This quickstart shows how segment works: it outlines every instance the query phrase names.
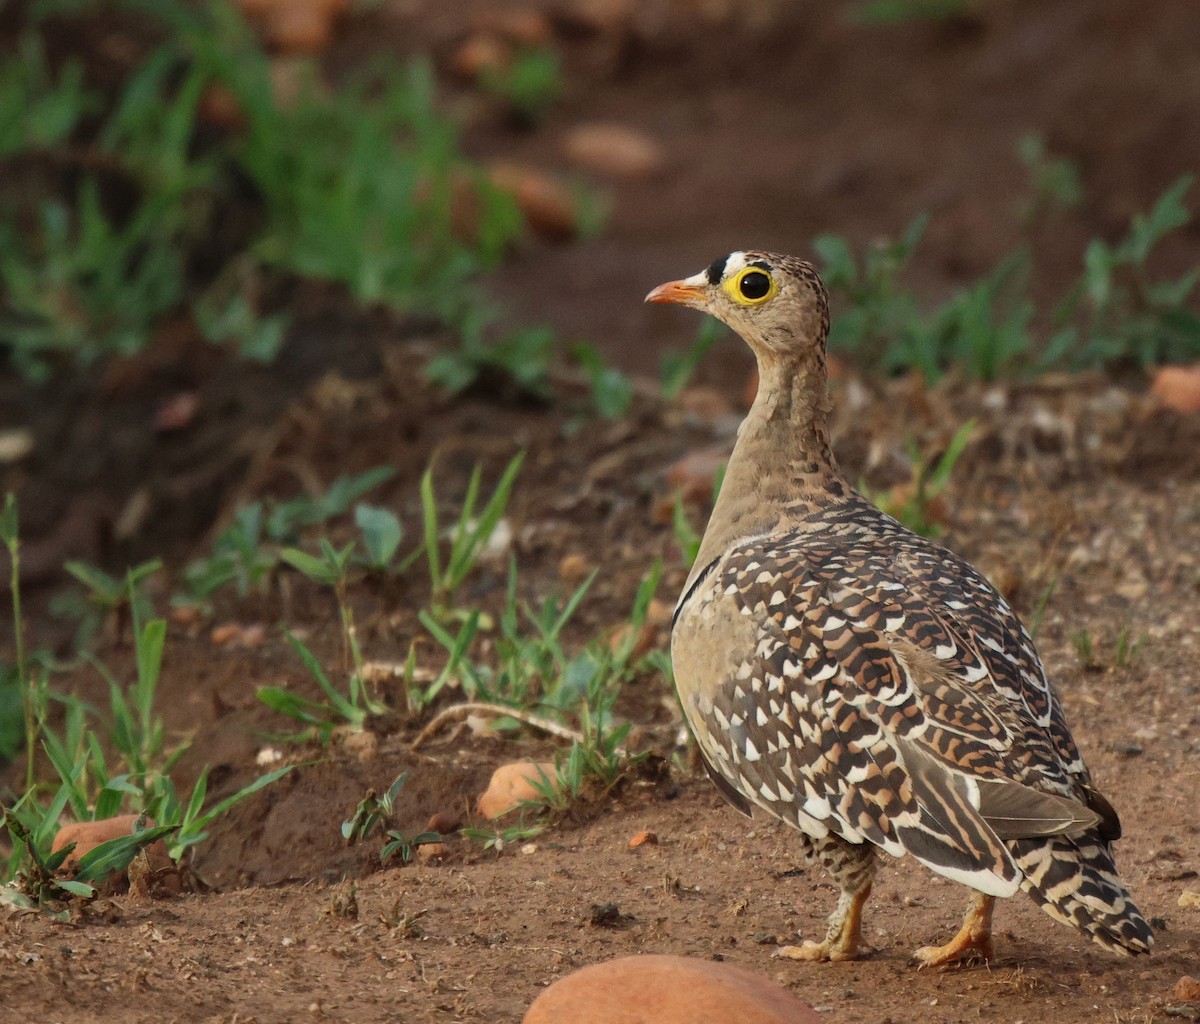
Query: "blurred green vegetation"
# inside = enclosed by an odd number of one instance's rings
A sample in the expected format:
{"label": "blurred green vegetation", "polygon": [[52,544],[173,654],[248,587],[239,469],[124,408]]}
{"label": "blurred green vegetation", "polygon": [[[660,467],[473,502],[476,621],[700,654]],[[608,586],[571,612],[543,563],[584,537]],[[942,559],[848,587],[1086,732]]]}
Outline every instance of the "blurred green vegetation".
{"label": "blurred green vegetation", "polygon": [[[1035,262],[1027,245],[1004,257],[987,276],[955,293],[940,307],[924,313],[919,296],[903,284],[903,275],[928,225],[928,215],[918,215],[898,238],[878,241],[857,257],[844,237],[825,234],[812,242],[826,280],[840,308],[835,310],[829,342],[832,350],[842,352],[867,368],[890,374],[915,369],[932,382],[950,370],[985,381],[1054,370],[1112,369],[1126,364],[1138,367],[1200,359],[1200,317],[1189,305],[1200,279],[1200,266],[1172,279],[1158,279],[1150,269],[1155,248],[1166,235],[1191,223],[1192,214],[1183,201],[1194,179],[1185,175],[1168,188],[1148,212],[1134,217],[1125,236],[1115,244],[1093,239],[1083,254],[1081,274],[1051,311],[1038,311],[1029,291]],[[1040,144],[1026,140],[1020,148],[1030,172],[1032,197],[1025,208],[1030,212],[1075,206],[1081,200],[1078,179],[1070,165],[1049,159]]]}
{"label": "blurred green vegetation", "polygon": [[[455,124],[438,109],[431,70],[424,62],[355,70],[334,90],[321,85],[314,65],[301,73],[285,103],[272,83],[269,62],[250,29],[227,4],[187,5],[125,0],[110,6],[154,27],[157,37],[123,80],[103,90],[91,83],[83,60],[92,10],[81,4],[34,5],[16,55],[0,64],[0,154],[10,169],[8,185],[0,190],[0,271],[6,286],[0,311],[0,342],[20,371],[38,379],[59,365],[86,365],[107,354],[137,352],[164,318],[188,307],[210,341],[235,345],[246,357],[271,360],[284,339],[288,315],[281,286],[294,277],[337,283],[355,303],[428,314],[452,325],[469,320],[478,302],[471,279],[495,263],[522,226],[512,199],[492,188],[458,152]],[[47,57],[44,36],[53,24],[55,41],[74,29],[82,51],[52,63]],[[475,211],[469,231],[454,223],[456,203]]]}

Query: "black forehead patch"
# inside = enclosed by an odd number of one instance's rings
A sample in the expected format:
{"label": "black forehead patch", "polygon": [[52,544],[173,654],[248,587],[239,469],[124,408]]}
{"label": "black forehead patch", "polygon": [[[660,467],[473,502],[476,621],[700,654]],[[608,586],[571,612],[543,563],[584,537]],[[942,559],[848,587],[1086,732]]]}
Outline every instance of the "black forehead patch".
{"label": "black forehead patch", "polygon": [[715,285],[719,284],[723,276],[724,272],[729,256],[725,255],[720,257],[713,261],[707,269],[707,277],[710,284]]}

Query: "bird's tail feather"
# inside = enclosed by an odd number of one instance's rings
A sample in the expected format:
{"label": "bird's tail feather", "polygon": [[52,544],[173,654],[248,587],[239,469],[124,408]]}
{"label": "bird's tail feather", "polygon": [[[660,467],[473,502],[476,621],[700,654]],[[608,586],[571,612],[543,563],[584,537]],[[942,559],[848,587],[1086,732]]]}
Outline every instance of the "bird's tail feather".
{"label": "bird's tail feather", "polygon": [[1012,840],[1007,844],[1024,876],[1021,886],[1052,918],[1088,933],[1094,941],[1108,950],[1126,955],[1148,953],[1153,943],[1152,931],[1118,876],[1110,844],[1099,836],[1095,829],[1079,835]]}

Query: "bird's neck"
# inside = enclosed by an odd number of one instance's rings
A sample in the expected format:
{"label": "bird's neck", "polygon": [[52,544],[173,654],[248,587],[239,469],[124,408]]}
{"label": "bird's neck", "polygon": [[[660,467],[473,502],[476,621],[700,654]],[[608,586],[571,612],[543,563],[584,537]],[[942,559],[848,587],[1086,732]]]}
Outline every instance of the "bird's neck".
{"label": "bird's neck", "polygon": [[787,520],[805,516],[844,499],[848,492],[832,451],[828,423],[830,407],[824,352],[817,349],[786,363],[760,355],[758,394],[742,426],[692,572],[697,573],[739,540],[773,531]]}

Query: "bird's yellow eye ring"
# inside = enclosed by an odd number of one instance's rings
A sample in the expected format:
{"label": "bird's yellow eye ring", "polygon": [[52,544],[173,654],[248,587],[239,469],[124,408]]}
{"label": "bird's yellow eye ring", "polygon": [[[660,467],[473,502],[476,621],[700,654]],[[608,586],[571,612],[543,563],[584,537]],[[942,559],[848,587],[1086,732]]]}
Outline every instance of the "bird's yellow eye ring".
{"label": "bird's yellow eye ring", "polygon": [[766,302],[778,293],[778,286],[773,276],[768,272],[757,266],[749,266],[740,270],[726,281],[723,286],[731,298],[740,305],[753,306]]}

